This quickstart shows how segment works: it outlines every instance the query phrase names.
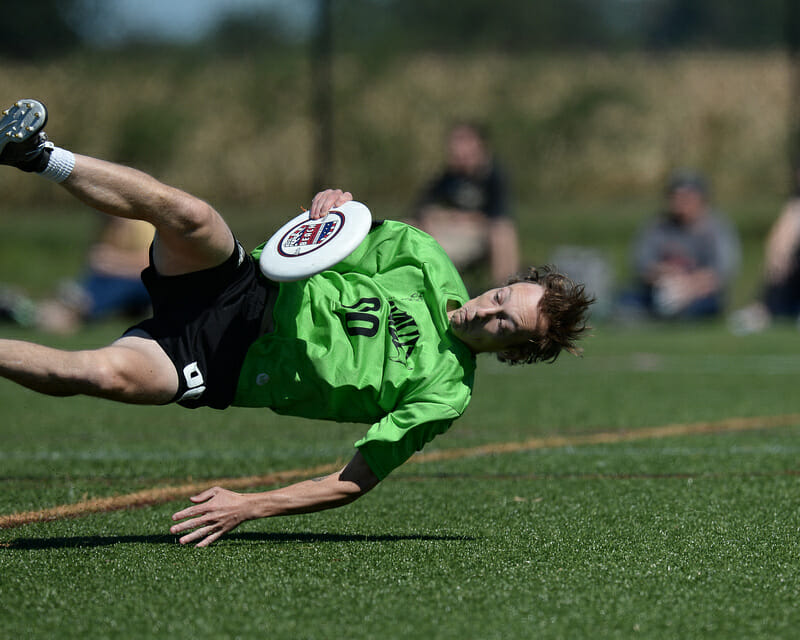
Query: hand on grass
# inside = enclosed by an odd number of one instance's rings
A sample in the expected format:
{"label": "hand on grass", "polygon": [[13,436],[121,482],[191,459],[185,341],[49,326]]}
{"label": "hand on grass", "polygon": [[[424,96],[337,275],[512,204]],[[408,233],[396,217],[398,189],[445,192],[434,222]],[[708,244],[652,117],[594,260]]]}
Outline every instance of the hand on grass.
{"label": "hand on grass", "polygon": [[248,499],[246,495],[238,493],[218,487],[214,487],[189,498],[195,505],[177,512],[172,516],[172,520],[185,520],[170,527],[171,533],[176,534],[188,531],[192,531],[178,539],[182,545],[198,541],[196,547],[204,547],[209,545],[244,521],[250,519],[248,512]]}

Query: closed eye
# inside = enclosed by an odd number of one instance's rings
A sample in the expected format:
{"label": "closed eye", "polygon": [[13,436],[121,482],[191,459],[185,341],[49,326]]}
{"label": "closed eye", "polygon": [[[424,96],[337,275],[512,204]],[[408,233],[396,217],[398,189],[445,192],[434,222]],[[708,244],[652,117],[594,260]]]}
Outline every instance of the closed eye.
{"label": "closed eye", "polygon": [[507,297],[508,289],[507,287],[495,290],[494,300],[496,304],[502,304]]}

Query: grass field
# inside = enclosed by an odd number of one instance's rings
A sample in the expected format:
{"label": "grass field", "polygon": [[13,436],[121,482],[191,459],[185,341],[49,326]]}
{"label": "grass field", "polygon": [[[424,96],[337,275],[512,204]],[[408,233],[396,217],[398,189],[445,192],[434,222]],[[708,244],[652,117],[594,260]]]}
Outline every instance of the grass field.
{"label": "grass field", "polygon": [[[554,365],[510,369],[487,358],[480,361],[475,399],[466,416],[369,495],[344,509],[305,516],[246,523],[209,549],[182,548],[168,532],[171,515],[186,499],[0,529],[0,618],[5,638],[167,637],[374,638],[793,638],[800,627],[800,509],[798,505],[800,410],[797,399],[800,353],[796,328],[784,325],[760,335],[737,339],[715,323],[685,327],[657,325],[625,329],[599,323],[582,359],[564,358]],[[310,474],[312,468],[348,459],[364,426],[302,421],[255,410],[212,411],[124,406],[85,398],[50,399],[0,381],[0,523],[17,514],[172,487],[215,484],[219,478],[251,478],[252,489],[274,486],[266,475],[281,471]],[[79,348],[101,344],[115,337],[125,325],[110,321],[71,338],[42,337],[22,329],[0,326],[2,337],[39,338],[52,345]],[[74,240],[89,222],[36,234],[23,223],[4,225],[18,230],[17,245],[35,236],[54,248],[65,273],[77,262],[75,242],[58,242],[59,232]],[[45,289],[49,266],[45,263],[17,276],[33,289]],[[4,250],[5,270],[17,263]]]}
{"label": "grass field", "polygon": [[[0,530],[0,612],[7,637],[337,637],[525,638],[598,637],[792,637],[800,623],[800,551],[797,494],[800,423],[795,393],[800,360],[790,346],[797,336],[788,328],[740,341],[711,326],[697,329],[653,328],[624,333],[599,329],[585,358],[523,371],[484,361],[476,400],[467,415],[414,462],[401,468],[373,493],[347,508],[315,515],[247,523],[210,549],[181,548],[168,533],[169,515],[185,501]],[[2,515],[170,485],[309,468],[348,457],[360,426],[302,422],[248,409],[222,412],[130,407],[80,398],[61,400],[44,398],[2,383]],[[118,327],[104,325],[80,341],[107,339]],[[660,425],[684,425],[682,436],[647,429]],[[762,416],[791,416],[770,428]],[[754,418],[729,424],[728,417]],[[609,434],[592,442],[586,435]]]}

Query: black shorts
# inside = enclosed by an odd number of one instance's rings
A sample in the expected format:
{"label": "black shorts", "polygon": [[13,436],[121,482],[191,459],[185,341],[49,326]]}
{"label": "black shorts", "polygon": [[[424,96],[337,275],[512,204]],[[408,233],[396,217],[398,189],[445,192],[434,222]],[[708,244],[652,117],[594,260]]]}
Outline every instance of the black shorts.
{"label": "black shorts", "polygon": [[179,389],[172,401],[189,408],[205,406],[222,409],[230,405],[234,398],[240,372],[247,350],[263,331],[265,311],[270,290],[277,286],[262,275],[256,262],[237,241],[235,251],[227,261],[214,268],[177,276],[160,276],[151,264],[141,275],[152,301],[153,316],[127,331],[141,330],[156,340],[175,365],[179,381]]}

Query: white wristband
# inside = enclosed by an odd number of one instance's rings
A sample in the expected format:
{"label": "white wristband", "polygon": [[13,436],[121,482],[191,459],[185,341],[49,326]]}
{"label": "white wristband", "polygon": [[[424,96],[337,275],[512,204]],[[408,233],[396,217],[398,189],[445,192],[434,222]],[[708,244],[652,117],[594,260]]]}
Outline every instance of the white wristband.
{"label": "white wristband", "polygon": [[55,182],[60,183],[67,179],[70,175],[75,165],[75,158],[72,152],[59,147],[55,147],[50,154],[49,161],[46,168],[38,174],[43,177]]}

